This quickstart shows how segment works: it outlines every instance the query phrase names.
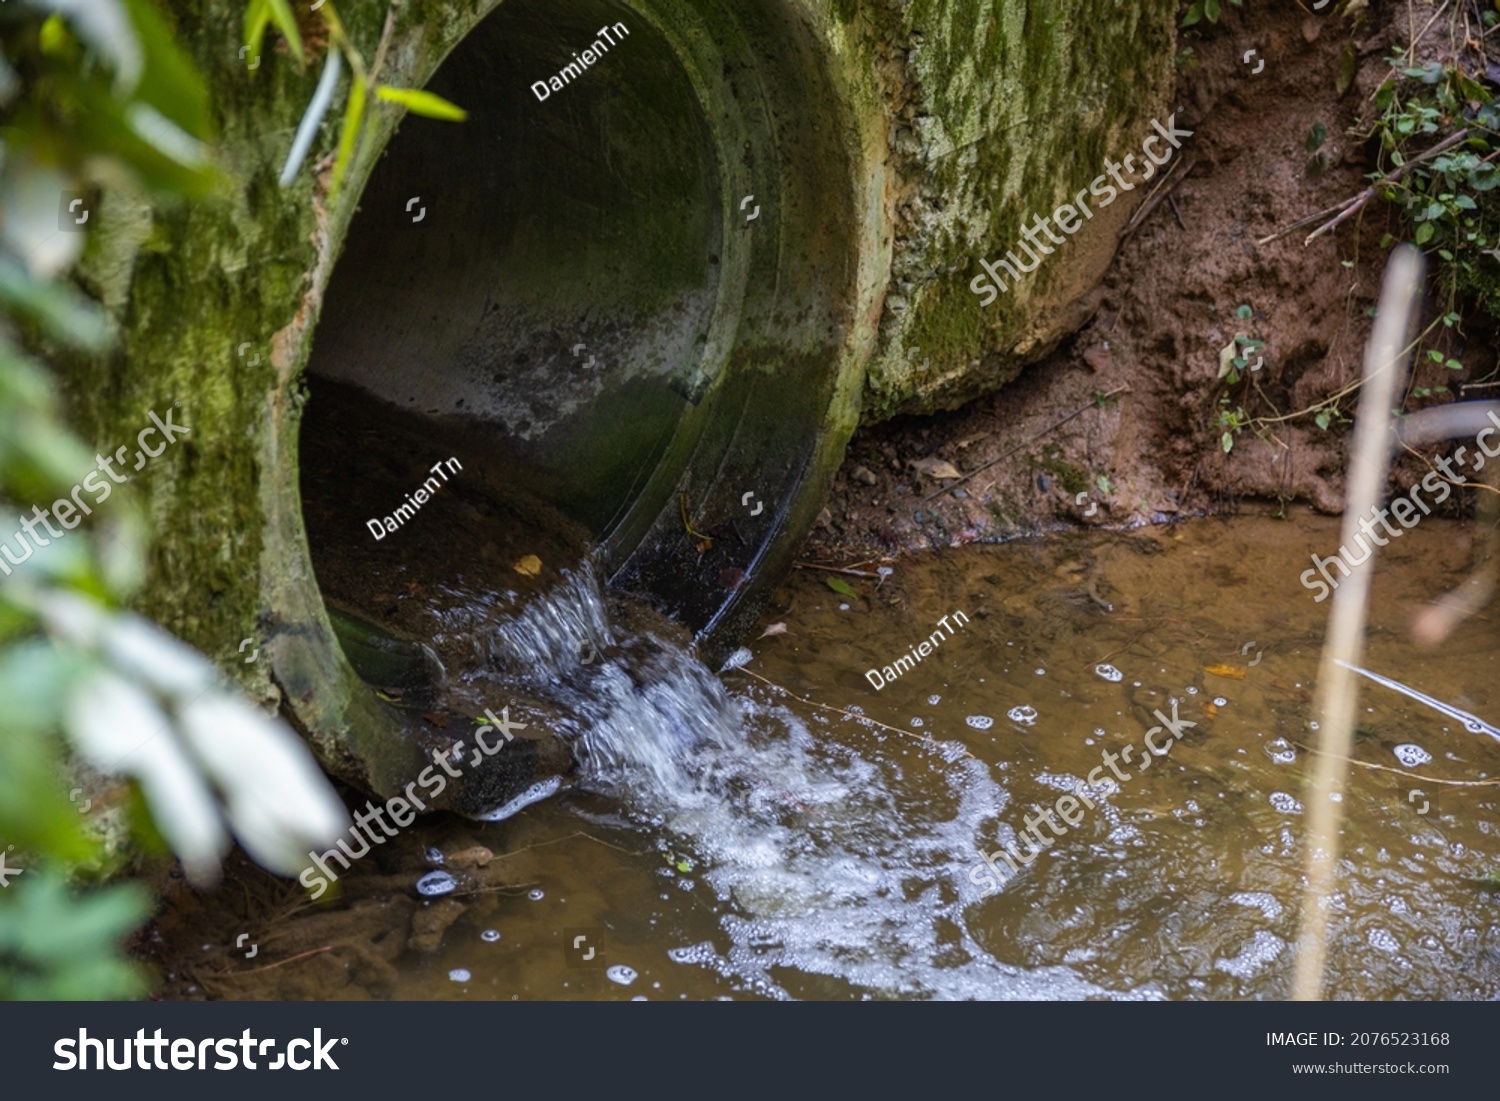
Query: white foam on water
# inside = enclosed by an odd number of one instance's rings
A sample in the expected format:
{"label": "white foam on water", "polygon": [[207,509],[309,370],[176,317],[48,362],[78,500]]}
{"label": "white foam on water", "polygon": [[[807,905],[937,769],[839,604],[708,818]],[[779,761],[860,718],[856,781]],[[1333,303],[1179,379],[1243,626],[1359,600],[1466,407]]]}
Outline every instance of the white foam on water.
{"label": "white foam on water", "polygon": [[[632,653],[630,663],[605,658],[590,668],[586,686],[566,698],[583,787],[614,797],[628,817],[677,852],[692,854],[697,891],[710,890],[720,904],[728,950],[706,943],[669,952],[679,964],[713,969],[746,991],[777,999],[803,992],[799,974],[813,991],[848,989],[878,997],[961,998],[1079,998],[1109,994],[1064,965],[1028,969],[999,962],[971,935],[964,912],[975,900],[966,876],[1009,801],[986,764],[966,755],[961,743],[878,737],[873,750],[868,719],[817,727],[818,733],[759,688],[732,692],[694,656],[652,636],[618,642]],[[985,730],[994,720],[971,715],[968,725]],[[586,609],[574,618],[599,626]],[[599,635],[616,635],[606,619]]]}
{"label": "white foam on water", "polygon": [[1414,744],[1407,743],[1395,746],[1393,751],[1398,760],[1407,767],[1416,767],[1429,762],[1433,759],[1431,754],[1421,747]]}

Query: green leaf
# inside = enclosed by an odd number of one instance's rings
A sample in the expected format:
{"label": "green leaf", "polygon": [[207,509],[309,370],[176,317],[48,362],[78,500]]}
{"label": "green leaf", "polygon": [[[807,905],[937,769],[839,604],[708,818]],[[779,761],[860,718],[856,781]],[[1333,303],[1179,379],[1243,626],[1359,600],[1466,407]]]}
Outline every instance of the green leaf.
{"label": "green leaf", "polygon": [[859,593],[848,583],[837,577],[825,577],[825,582],[829,588],[835,592],[853,599],[860,599]]}
{"label": "green leaf", "polygon": [[1337,96],[1341,97],[1346,94],[1354,82],[1357,73],[1358,53],[1354,41],[1346,42],[1340,54],[1336,69],[1335,87]]}
{"label": "green leaf", "polygon": [[246,60],[251,61],[261,56],[261,45],[265,31],[270,24],[270,12],[267,0],[250,0],[245,12],[243,27],[243,43],[247,48],[249,56]]}
{"label": "green leaf", "polygon": [[1202,3],[1192,3],[1183,18],[1182,25],[1185,28],[1195,25],[1201,20],[1203,13],[1203,7]]}
{"label": "green leaf", "polygon": [[7,894],[0,908],[0,957],[19,963],[0,972],[0,1000],[56,1000],[119,999],[139,996],[145,988],[145,976],[124,956],[119,943],[152,912],[150,893],[135,884],[104,889],[80,896],[72,895],[61,876],[43,869],[26,869],[33,874],[25,875]]}
{"label": "green leaf", "polygon": [[213,119],[207,86],[196,66],[176,43],[172,30],[149,0],[125,0],[145,58],[143,73],[134,96],[194,137],[207,140],[214,134]]}
{"label": "green leaf", "polygon": [[379,83],[377,87],[377,96],[384,101],[396,103],[406,107],[411,112],[421,116],[448,121],[464,121],[467,117],[467,111],[436,95],[424,90],[399,88]]}
{"label": "green leaf", "polygon": [[1234,440],[1233,435],[1227,431],[1221,436],[1221,444],[1223,451],[1227,454],[1231,452],[1234,445]]}
{"label": "green leaf", "polygon": [[112,343],[114,330],[110,317],[97,303],[78,292],[71,283],[62,282],[42,283],[32,280],[21,267],[0,258],[0,306],[26,317],[38,325],[52,338],[87,351],[100,352]]}
{"label": "green leaf", "polygon": [[1204,15],[1208,18],[1211,23],[1217,23],[1220,17],[1221,11],[1219,0],[1203,0],[1203,7]]}
{"label": "green leaf", "polygon": [[1431,240],[1435,233],[1434,227],[1430,221],[1422,221],[1417,227],[1415,234],[1415,242],[1419,245],[1424,244]]}
{"label": "green leaf", "polygon": [[287,0],[265,0],[271,19],[287,42],[300,68],[305,65],[305,56],[300,33],[295,17]]}
{"label": "green leaf", "polygon": [[331,194],[337,194],[354,152],[364,113],[367,93],[365,83],[358,79],[357,74],[352,84],[342,124],[335,163],[333,167],[330,188]]}
{"label": "green leaf", "polygon": [[1320,429],[1327,430],[1332,420],[1332,410],[1324,409],[1317,414],[1315,418],[1315,422]]}

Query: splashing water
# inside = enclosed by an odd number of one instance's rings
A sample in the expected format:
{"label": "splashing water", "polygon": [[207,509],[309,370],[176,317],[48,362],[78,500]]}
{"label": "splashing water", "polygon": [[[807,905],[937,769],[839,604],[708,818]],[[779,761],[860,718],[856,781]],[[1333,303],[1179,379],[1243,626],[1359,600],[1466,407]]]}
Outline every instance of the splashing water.
{"label": "splashing water", "polygon": [[[814,735],[797,715],[755,694],[731,692],[696,657],[649,631],[630,639],[611,619],[594,573],[586,568],[569,575],[559,590],[498,627],[487,648],[523,675],[558,660],[567,675],[554,677],[551,695],[566,706],[562,723],[580,761],[583,787],[616,798],[641,829],[666,835],[673,850],[688,850],[720,904],[728,951],[707,944],[679,946],[672,958],[709,968],[765,997],[790,997],[776,977],[789,969],[837,994],[928,997],[1082,997],[1103,992],[1064,967],[1020,968],[1000,963],[969,935],[960,888],[975,858],[975,842],[1006,806],[1007,797],[982,765],[955,743],[890,745],[873,761],[849,744],[864,738],[857,720],[845,736]],[[580,671],[568,661],[584,635],[599,645],[601,659]],[[904,777],[919,770],[943,776],[939,799]]]}

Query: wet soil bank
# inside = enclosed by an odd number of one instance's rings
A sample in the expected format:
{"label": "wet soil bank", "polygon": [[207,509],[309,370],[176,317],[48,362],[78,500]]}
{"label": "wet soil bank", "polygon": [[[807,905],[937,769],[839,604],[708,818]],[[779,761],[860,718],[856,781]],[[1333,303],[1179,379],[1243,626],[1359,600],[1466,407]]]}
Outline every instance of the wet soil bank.
{"label": "wet soil bank", "polygon": [[[1144,201],[1103,285],[1093,293],[1088,322],[1065,344],[999,392],[949,413],[866,426],[856,433],[807,555],[839,561],[1079,527],[1128,527],[1228,511],[1250,498],[1331,513],[1341,512],[1350,394],[1326,431],[1309,413],[1232,433],[1232,449],[1224,452],[1221,398],[1253,418],[1280,418],[1312,409],[1357,380],[1387,251],[1378,246],[1384,233],[1401,234],[1394,207],[1378,202],[1332,233],[1304,246],[1305,229],[1264,245],[1256,243],[1292,223],[1361,192],[1374,165],[1373,146],[1348,132],[1374,115],[1373,93],[1391,71],[1385,57],[1412,38],[1405,4],[1376,2],[1356,22],[1312,15],[1291,4],[1247,13],[1226,6],[1222,22],[1180,42],[1176,126],[1192,130],[1161,189]],[[1449,335],[1444,354],[1465,364],[1463,373],[1419,362],[1412,387],[1484,383],[1500,370],[1495,325],[1475,316]],[[1264,341],[1263,364],[1232,388],[1219,380],[1219,353],[1238,333]],[[1396,479],[1409,484],[1426,469],[1409,457]],[[1242,56],[1252,45],[1265,65],[1257,74]],[[1432,296],[1423,325],[1447,309]],[[1327,136],[1315,152],[1306,148],[1315,128]],[[952,492],[930,495],[977,471]]]}

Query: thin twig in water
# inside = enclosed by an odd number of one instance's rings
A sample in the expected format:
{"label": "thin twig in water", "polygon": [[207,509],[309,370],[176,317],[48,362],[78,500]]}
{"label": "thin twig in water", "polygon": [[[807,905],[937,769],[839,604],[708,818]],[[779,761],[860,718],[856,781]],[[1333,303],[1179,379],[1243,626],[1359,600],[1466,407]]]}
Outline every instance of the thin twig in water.
{"label": "thin twig in water", "polygon": [[[741,666],[729,671],[742,673],[756,679],[802,703],[812,707],[841,714],[847,717],[866,722],[898,735],[914,738],[923,742],[938,752],[943,752],[943,746],[930,736],[890,726],[861,713],[821,703],[799,696],[766,677]],[[961,747],[963,756],[972,756],[965,747]]]}
{"label": "thin twig in water", "polygon": [[1129,391],[1129,385],[1122,385],[1106,393],[1021,442],[1007,452],[975,469],[954,482],[926,496],[922,500],[926,503],[941,495],[959,487],[983,471],[1012,456],[1023,448],[1055,430],[1090,409],[1102,407],[1103,401],[1120,393]]}
{"label": "thin twig in water", "polygon": [[281,961],[261,967],[239,971],[220,971],[200,973],[204,975],[219,979],[228,979],[268,971],[319,954],[333,950],[336,946],[328,945],[298,954]]}
{"label": "thin twig in water", "polygon": [[[1447,780],[1424,776],[1407,770],[1346,757],[1342,761],[1363,768],[1388,772],[1429,784],[1452,786],[1477,787],[1500,786],[1500,780],[1485,780],[1475,781]],[[1292,741],[1294,746],[1315,754],[1325,753],[1316,747]]]}
{"label": "thin twig in water", "polygon": [[546,841],[538,842],[501,854],[497,854],[497,858],[517,855],[534,849],[564,842],[576,837],[582,837],[605,847],[626,855],[636,856],[641,855],[652,850],[646,849],[637,851],[624,848],[602,840],[585,831],[575,831],[562,837]]}
{"label": "thin twig in water", "polygon": [[794,568],[817,570],[821,571],[874,580],[880,578],[879,574],[848,568],[834,567],[797,561],[793,563]]}

